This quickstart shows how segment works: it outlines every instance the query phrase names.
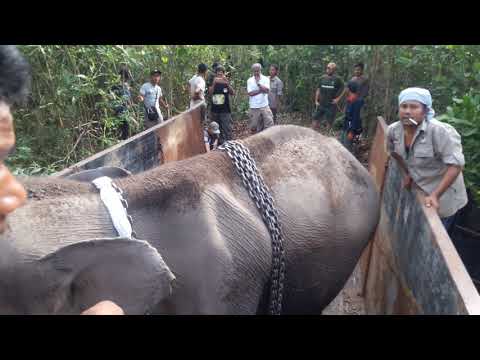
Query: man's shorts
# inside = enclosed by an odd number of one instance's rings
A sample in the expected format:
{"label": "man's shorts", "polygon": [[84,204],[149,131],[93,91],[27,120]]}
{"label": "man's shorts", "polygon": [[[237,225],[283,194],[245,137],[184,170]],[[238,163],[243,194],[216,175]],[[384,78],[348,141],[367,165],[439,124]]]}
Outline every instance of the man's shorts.
{"label": "man's shorts", "polygon": [[249,127],[251,130],[255,130],[259,132],[265,129],[274,125],[273,119],[273,115],[269,107],[267,106],[262,108],[250,108],[249,112],[250,122]]}
{"label": "man's shorts", "polygon": [[332,125],[335,119],[337,110],[337,106],[334,104],[329,104],[331,105],[321,106],[321,105],[317,107],[313,114],[313,119],[317,121],[322,121],[326,120],[330,125]]}

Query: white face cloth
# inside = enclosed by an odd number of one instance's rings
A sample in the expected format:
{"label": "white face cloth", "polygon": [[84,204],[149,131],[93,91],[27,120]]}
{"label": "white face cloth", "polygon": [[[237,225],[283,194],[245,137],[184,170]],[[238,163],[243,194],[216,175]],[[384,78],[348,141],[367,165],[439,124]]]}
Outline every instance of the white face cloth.
{"label": "white face cloth", "polygon": [[91,181],[100,191],[100,196],[102,201],[108,210],[114,226],[120,237],[132,238],[132,228],[127,216],[127,212],[122,203],[120,195],[113,187],[111,178],[104,176]]}
{"label": "white face cloth", "polygon": [[432,106],[432,98],[430,92],[426,89],[415,87],[411,87],[413,88],[408,88],[402,91],[399,95],[399,105],[406,101],[417,101],[427,106],[428,111],[427,116],[428,121],[433,118],[435,114],[435,112]]}

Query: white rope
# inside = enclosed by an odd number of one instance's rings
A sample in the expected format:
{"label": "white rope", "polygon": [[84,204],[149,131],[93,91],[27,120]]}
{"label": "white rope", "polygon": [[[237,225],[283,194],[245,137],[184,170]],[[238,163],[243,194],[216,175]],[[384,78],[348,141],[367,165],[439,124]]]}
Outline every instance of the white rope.
{"label": "white rope", "polygon": [[132,227],[129,221],[127,212],[121,201],[121,195],[116,191],[112,185],[112,178],[104,176],[91,181],[100,191],[100,196],[109,213],[115,228],[120,238],[121,237],[132,238]]}

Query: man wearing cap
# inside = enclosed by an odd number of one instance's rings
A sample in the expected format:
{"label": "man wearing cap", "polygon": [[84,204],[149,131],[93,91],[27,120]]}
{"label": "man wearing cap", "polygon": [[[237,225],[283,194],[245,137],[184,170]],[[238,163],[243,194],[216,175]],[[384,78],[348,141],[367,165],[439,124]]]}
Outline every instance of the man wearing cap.
{"label": "man wearing cap", "polygon": [[219,124],[216,122],[212,121],[209,125],[208,127],[204,128],[204,141],[206,152],[209,152],[217,148],[219,140],[220,132]]}
{"label": "man wearing cap", "polygon": [[345,91],[345,88],[342,79],[335,74],[336,70],[336,64],[332,62],[327,65],[326,74],[321,77],[318,88],[316,89],[315,98],[315,102],[316,108],[313,117],[312,126],[314,129],[318,129],[321,121],[326,120],[327,131],[330,129],[335,119],[337,111],[337,103],[342,97]]}
{"label": "man wearing cap", "polygon": [[258,63],[252,65],[253,76],[248,79],[247,84],[247,90],[249,97],[249,103],[250,129],[252,133],[259,132],[274,125],[272,113],[269,106],[268,95],[270,88],[270,82],[269,78],[261,74],[262,65]]}
{"label": "man wearing cap", "polygon": [[390,152],[395,152],[405,160],[409,173],[404,180],[404,186],[409,188],[413,180],[426,194],[425,205],[436,210],[449,234],[452,230],[457,212],[467,204],[467,195],[462,172],[465,162],[459,133],[450,125],[439,121],[434,118],[435,113],[432,107],[432,99],[429,90],[414,87],[403,90],[399,96],[399,120],[388,127],[387,147]]}
{"label": "man wearing cap", "polygon": [[147,129],[152,127],[162,122],[163,122],[163,116],[160,109],[160,102],[167,110],[169,106],[164,99],[162,90],[159,84],[161,80],[161,71],[157,70],[153,70],[151,73],[150,80],[149,82],[144,83],[140,89],[139,101],[144,103],[145,116],[144,117],[144,127]]}

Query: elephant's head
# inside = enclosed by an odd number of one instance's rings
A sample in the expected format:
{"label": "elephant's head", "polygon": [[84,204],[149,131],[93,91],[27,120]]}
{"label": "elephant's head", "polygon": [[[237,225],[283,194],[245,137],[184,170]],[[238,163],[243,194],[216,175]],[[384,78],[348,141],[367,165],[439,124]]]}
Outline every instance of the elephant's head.
{"label": "elephant's head", "polygon": [[117,304],[128,314],[143,314],[148,312],[163,299],[171,294],[174,276],[158,252],[145,241],[125,239],[100,239],[81,242],[61,248],[55,252],[36,261],[14,264],[10,261],[3,261],[0,270],[0,314],[79,314],[86,309],[103,300],[110,300]]}

